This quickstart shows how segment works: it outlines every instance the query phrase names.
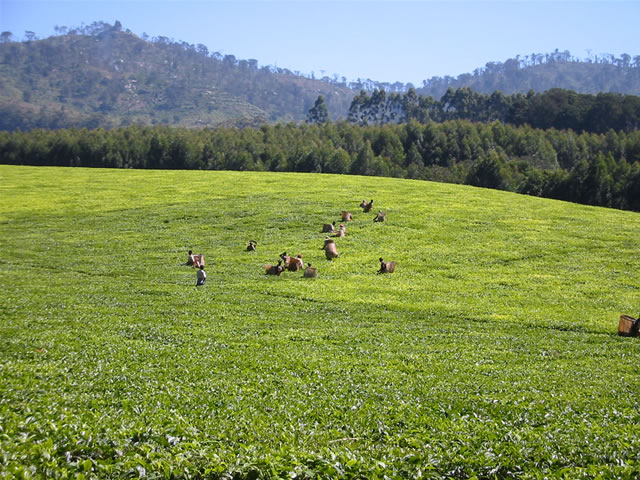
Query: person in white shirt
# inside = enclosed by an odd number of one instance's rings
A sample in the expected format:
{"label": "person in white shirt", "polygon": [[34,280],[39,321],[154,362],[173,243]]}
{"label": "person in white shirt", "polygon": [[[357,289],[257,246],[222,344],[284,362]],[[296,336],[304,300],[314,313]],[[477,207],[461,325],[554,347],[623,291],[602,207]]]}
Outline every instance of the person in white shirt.
{"label": "person in white shirt", "polygon": [[198,271],[197,269],[197,281],[196,286],[200,286],[205,284],[207,276],[206,273],[204,269],[204,265],[202,265]]}

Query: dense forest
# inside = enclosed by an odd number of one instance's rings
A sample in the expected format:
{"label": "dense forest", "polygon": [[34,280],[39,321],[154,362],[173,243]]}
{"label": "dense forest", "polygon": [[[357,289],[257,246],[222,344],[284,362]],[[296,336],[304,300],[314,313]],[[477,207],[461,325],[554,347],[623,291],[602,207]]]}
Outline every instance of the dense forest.
{"label": "dense forest", "polygon": [[56,27],[57,35],[40,40],[34,32],[25,32],[25,41],[15,41],[11,31],[0,34],[0,130],[28,130],[34,128],[111,128],[130,125],[169,125],[193,128],[224,126],[259,126],[264,123],[301,122],[319,94],[323,96],[329,116],[334,120],[346,119],[354,96],[363,89],[368,94],[381,90],[389,96],[414,92],[417,97],[438,99],[467,88],[486,96],[498,91],[506,95],[559,88],[580,93],[602,93],[640,94],[640,56],[601,54],[582,59],[573,58],[567,51],[547,54],[532,54],[501,62],[488,62],[486,66],[455,77],[433,77],[417,87],[399,82],[389,83],[366,79],[348,80],[338,74],[316,76],[258,63],[256,59],[239,59],[232,55],[211,51],[203,44],[194,45],[164,37],[139,37],[116,23],[96,22],[80,28]]}
{"label": "dense forest", "polygon": [[464,120],[421,123],[411,118],[406,124],[360,126],[345,122],[264,125],[258,128],[183,129],[185,128],[132,126],[108,130],[98,129],[33,130],[28,132],[0,132],[0,161],[6,164],[131,168],[282,171],[389,176],[460,183],[588,204],[640,211],[640,130],[597,133],[537,129],[527,126],[516,127],[496,121],[489,123],[474,123]]}
{"label": "dense forest", "polygon": [[454,90],[450,87],[440,100],[429,97],[418,96],[413,88],[406,94],[393,93],[388,94],[383,90],[376,90],[370,95],[364,90],[354,98],[349,110],[348,120],[359,125],[380,125],[392,123],[405,123],[412,118],[424,124],[430,121],[467,120],[474,122],[487,122],[498,121],[518,126],[527,125],[542,129],[571,129],[577,132],[605,133],[609,130],[631,132],[640,128],[640,97],[615,93],[581,94],[568,90],[554,89],[541,93],[514,94],[507,96],[498,91],[484,95],[465,87]]}

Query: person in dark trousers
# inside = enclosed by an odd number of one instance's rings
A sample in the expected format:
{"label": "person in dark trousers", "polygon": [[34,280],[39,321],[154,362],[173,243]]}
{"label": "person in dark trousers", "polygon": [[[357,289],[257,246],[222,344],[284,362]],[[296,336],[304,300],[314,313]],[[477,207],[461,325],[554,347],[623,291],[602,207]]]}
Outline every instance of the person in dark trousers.
{"label": "person in dark trousers", "polygon": [[204,265],[201,265],[199,270],[197,270],[197,281],[196,286],[201,286],[205,284],[207,276],[205,271],[204,269]]}

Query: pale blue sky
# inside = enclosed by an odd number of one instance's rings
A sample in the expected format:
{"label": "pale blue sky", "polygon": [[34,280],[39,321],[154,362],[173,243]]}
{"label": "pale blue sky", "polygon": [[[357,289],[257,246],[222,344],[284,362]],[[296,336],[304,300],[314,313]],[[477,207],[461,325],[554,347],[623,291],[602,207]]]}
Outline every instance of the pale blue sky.
{"label": "pale blue sky", "polygon": [[326,1],[300,0],[238,0],[232,1],[206,0],[0,0],[0,30],[12,32],[17,39],[24,39],[24,32],[29,29],[41,38],[54,34],[54,26],[80,27],[100,20],[112,24],[116,20],[137,35],[162,36],[196,45],[202,43],[211,51],[234,55],[239,59],[256,58],[260,65],[273,65],[318,76],[338,74],[352,81],[358,78],[392,82],[412,82],[417,85],[432,76],[457,75],[473,71],[491,61],[502,61],[520,55],[568,50],[577,57],[603,53],[640,55],[640,1],[513,1],[454,0],[450,1],[413,0],[405,1],[363,0]]}

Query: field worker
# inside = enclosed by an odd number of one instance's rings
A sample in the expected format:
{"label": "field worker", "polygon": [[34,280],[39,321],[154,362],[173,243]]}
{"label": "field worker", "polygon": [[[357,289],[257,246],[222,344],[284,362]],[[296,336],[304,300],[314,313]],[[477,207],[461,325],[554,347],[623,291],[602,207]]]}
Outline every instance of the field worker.
{"label": "field worker", "polygon": [[206,273],[204,269],[204,265],[201,265],[199,270],[197,270],[197,281],[196,286],[199,286],[204,285],[205,282],[207,277]]}
{"label": "field worker", "polygon": [[190,266],[193,266],[195,263],[195,259],[191,249],[188,252],[188,259],[186,264]]}

